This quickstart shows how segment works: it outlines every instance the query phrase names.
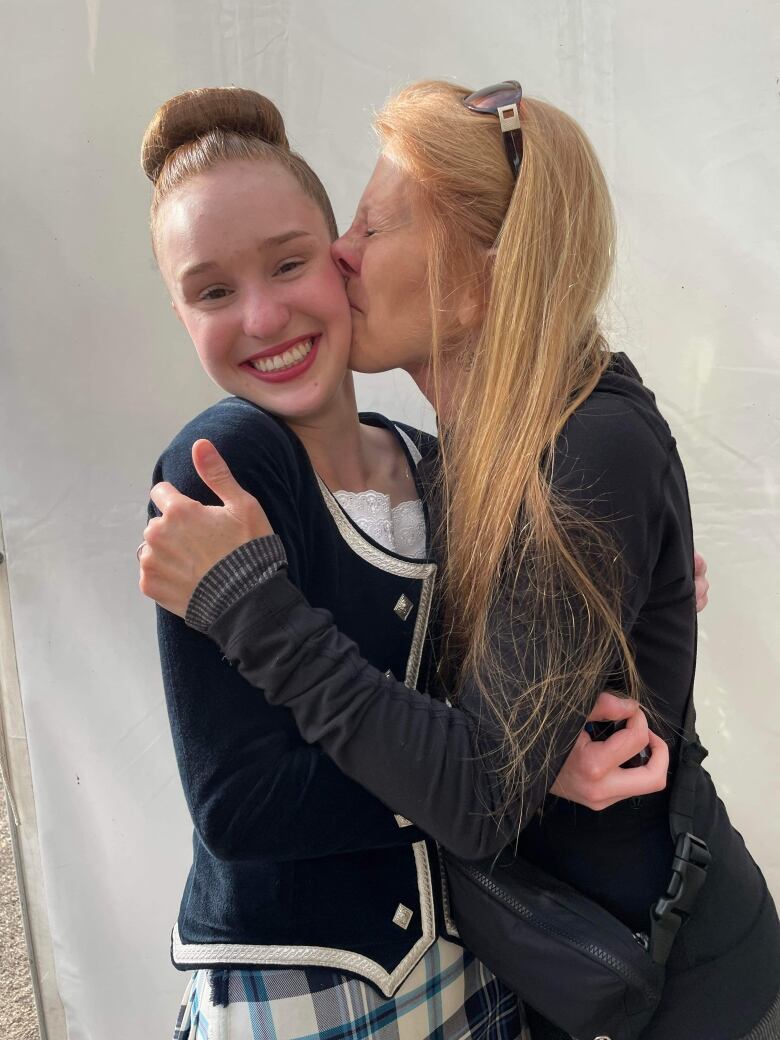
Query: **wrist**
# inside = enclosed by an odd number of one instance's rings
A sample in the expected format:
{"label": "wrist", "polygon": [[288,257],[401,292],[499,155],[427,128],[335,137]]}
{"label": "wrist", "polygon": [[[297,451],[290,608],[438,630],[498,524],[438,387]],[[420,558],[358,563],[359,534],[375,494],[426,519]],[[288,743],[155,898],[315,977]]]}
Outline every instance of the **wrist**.
{"label": "wrist", "polygon": [[222,559],[204,575],[196,587],[188,604],[185,620],[188,626],[205,633],[228,609],[259,585],[266,581],[287,564],[285,549],[279,535],[271,534],[245,543]]}

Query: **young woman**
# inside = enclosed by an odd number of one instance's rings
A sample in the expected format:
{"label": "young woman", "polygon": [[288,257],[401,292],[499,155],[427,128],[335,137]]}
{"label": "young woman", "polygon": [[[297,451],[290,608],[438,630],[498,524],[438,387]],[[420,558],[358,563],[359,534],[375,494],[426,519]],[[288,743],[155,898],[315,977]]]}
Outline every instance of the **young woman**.
{"label": "young woman", "polygon": [[[614,255],[612,210],[599,164],[578,125],[554,107],[521,97],[514,82],[474,94],[446,83],[422,83],[401,92],[378,116],[383,152],[351,228],[333,249],[346,278],[354,325],[352,363],[363,370],[404,366],[433,400],[445,431],[439,480],[447,646],[460,671],[450,694],[457,706],[411,692],[376,669],[291,585],[283,569],[270,574],[269,558],[285,559],[259,506],[243,493],[207,446],[198,449],[227,508],[209,514],[162,486],[151,495],[163,510],[150,560],[161,554],[149,592],[178,614],[210,584],[210,565],[248,538],[264,557],[265,575],[230,583],[230,556],[219,566],[221,605],[207,632],[272,704],[289,706],[304,737],[320,745],[344,771],[458,854],[478,859],[517,838],[520,853],[583,890],[637,931],[648,928],[648,909],[666,888],[672,854],[665,792],[600,813],[576,812],[564,800],[546,799],[547,781],[575,741],[597,690],[607,681],[640,693],[675,748],[693,679],[695,646],[693,551],[685,477],[670,431],[628,359],[608,352],[596,318]],[[653,1040],[731,1040],[780,1036],[780,925],[763,879],[704,772],[696,797],[696,831],[713,853],[707,882],[671,953],[663,1002],[645,1035]],[[194,575],[164,557],[177,542],[198,554]],[[554,1025],[537,1020],[533,1037],[561,1036]]]}
{"label": "young woman", "polygon": [[[329,253],[336,226],[324,188],[305,162],[289,151],[281,117],[270,101],[251,91],[205,89],[176,97],[160,108],[143,138],[143,165],[154,184],[151,223],[155,252],[176,313],[190,334],[206,372],[232,396],[200,414],[174,439],[157,464],[154,481],[169,481],[201,503],[216,502],[192,466],[191,445],[203,437],[216,443],[246,488],[262,497],[287,549],[290,576],[313,603],[327,607],[372,663],[414,687],[427,685],[431,659],[427,625],[437,566],[428,558],[425,515],[417,490],[416,462],[434,447],[431,438],[373,415],[358,418],[348,360],[352,324],[342,278]],[[162,667],[176,753],[194,827],[193,860],[172,942],[174,964],[194,971],[176,1030],[177,1040],[214,1037],[371,1037],[419,1039],[430,1035],[515,1039],[522,1029],[515,999],[471,956],[450,941],[436,845],[413,825],[348,778],[319,750],[304,743],[288,710],[268,706],[201,633],[219,613],[221,601],[206,593],[191,604],[190,627],[165,609],[158,616]],[[629,718],[628,738],[639,748],[647,740],[645,717],[632,706],[618,704],[615,712]],[[259,560],[248,552],[231,560],[231,581]],[[571,768],[560,776],[573,795],[587,769]],[[420,604],[413,617],[397,607],[409,598]],[[154,546],[159,520],[151,519],[147,541]],[[151,573],[146,547],[138,554]]]}

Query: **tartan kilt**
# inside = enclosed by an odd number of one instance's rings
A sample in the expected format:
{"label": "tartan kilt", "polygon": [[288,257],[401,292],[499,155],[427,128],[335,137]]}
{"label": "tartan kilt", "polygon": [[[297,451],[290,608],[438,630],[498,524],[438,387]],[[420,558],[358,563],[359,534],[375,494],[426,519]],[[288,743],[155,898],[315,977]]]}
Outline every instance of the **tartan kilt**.
{"label": "tartan kilt", "polygon": [[364,981],[327,969],[286,968],[197,970],[191,978],[180,1009],[173,1040],[397,1040],[524,1040],[523,1020],[517,999],[488,969],[462,948],[440,938],[416,966],[393,998],[385,997]]}

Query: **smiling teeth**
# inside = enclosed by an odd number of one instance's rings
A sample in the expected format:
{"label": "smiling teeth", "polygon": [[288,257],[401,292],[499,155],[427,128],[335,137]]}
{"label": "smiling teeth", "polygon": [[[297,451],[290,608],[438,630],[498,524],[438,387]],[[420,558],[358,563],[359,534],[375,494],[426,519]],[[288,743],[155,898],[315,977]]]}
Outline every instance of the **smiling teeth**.
{"label": "smiling teeth", "polygon": [[294,346],[281,354],[266,358],[259,358],[249,363],[259,371],[264,373],[284,370],[298,364],[307,357],[312,349],[313,341],[309,339]]}

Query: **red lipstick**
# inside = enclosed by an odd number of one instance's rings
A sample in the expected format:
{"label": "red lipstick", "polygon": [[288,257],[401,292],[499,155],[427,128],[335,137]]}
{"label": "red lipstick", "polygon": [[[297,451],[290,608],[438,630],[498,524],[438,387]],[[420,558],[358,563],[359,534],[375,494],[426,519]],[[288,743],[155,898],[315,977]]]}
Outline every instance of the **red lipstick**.
{"label": "red lipstick", "polygon": [[[264,382],[273,383],[286,382],[297,378],[306,372],[313,364],[317,355],[321,334],[307,336],[302,336],[270,348],[253,356],[240,364],[240,367],[252,376]],[[311,342],[311,347],[305,357],[294,362],[283,368],[276,368],[265,371],[258,369],[252,362],[269,359],[278,356],[295,347],[299,346]]]}

